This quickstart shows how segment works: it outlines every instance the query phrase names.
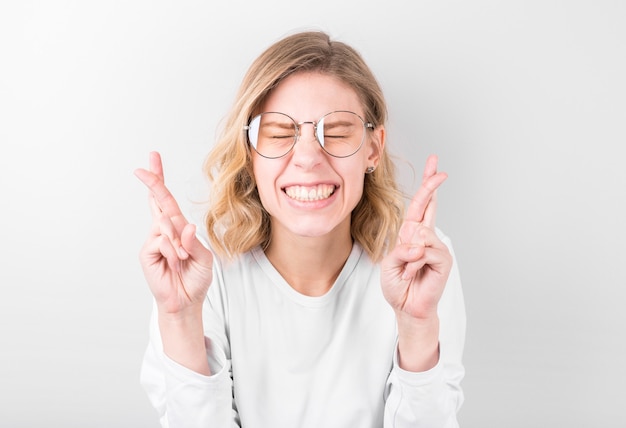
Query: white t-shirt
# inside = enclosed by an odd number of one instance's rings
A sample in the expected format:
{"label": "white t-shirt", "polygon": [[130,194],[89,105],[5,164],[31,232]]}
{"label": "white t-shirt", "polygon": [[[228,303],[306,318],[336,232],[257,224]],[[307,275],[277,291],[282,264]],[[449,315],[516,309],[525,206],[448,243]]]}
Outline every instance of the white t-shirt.
{"label": "white t-shirt", "polygon": [[[141,381],[158,413],[163,427],[326,428],[457,427],[456,414],[464,399],[460,384],[464,374],[462,360],[465,332],[465,311],[460,279],[455,261],[438,308],[440,320],[440,360],[436,367],[426,372],[410,373],[397,366],[397,336],[395,316],[381,292],[379,266],[373,263],[359,245],[355,245],[333,287],[322,297],[309,297],[296,292],[273,267],[261,249],[250,251],[228,264],[215,261],[214,278],[204,306],[203,319],[211,376],[200,375],[174,362],[163,353],[156,316],[152,316],[150,340],[142,368]],[[452,249],[448,238],[440,234],[444,242]]]}

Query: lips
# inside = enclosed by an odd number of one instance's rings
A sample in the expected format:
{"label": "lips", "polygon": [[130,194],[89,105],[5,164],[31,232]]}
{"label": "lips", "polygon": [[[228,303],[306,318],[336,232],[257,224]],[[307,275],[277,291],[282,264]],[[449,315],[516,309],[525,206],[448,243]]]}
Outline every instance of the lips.
{"label": "lips", "polygon": [[334,192],[337,186],[329,184],[320,184],[315,186],[300,186],[298,185],[285,187],[284,190],[288,197],[295,200],[304,202],[317,201],[329,198]]}

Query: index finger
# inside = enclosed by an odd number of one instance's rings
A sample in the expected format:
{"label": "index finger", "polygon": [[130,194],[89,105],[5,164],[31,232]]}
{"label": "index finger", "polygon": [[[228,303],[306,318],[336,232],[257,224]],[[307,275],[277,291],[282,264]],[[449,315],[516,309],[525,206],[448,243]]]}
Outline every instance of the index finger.
{"label": "index finger", "polygon": [[[407,219],[418,222],[423,222],[430,204],[434,197],[437,189],[447,178],[446,172],[437,172],[437,156],[431,155],[428,159],[425,167],[422,184],[410,202],[407,212]],[[435,207],[434,203],[429,212],[429,219],[434,217],[434,211]],[[431,227],[435,225],[427,225]]]}
{"label": "index finger", "polygon": [[140,168],[134,171],[135,176],[147,186],[154,197],[156,203],[163,213],[174,221],[178,218],[183,216],[182,212],[177,202],[169,190],[164,184],[162,166],[160,158],[158,155],[151,154],[150,171]]}
{"label": "index finger", "polygon": [[161,157],[159,153],[155,151],[150,153],[149,166],[150,164],[150,171],[152,172],[164,182],[164,177]]}

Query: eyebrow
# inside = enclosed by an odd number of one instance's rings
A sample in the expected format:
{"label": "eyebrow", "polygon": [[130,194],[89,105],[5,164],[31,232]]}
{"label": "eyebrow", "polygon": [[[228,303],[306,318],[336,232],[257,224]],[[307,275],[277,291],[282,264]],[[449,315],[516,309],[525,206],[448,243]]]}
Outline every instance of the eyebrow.
{"label": "eyebrow", "polygon": [[274,121],[270,122],[265,122],[261,124],[261,127],[272,127],[270,126],[278,127],[286,129],[294,129],[294,124],[290,122],[286,121],[278,122],[280,121]]}
{"label": "eyebrow", "polygon": [[325,120],[324,124],[325,124],[324,128],[332,128],[342,126],[350,126],[354,125],[354,123],[349,121],[338,121],[326,122]]}

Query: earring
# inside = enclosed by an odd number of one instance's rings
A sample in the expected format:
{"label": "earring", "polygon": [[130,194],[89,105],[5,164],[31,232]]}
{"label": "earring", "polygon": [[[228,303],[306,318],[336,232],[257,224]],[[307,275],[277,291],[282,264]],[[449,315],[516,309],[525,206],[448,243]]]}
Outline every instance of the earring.
{"label": "earring", "polygon": [[377,167],[372,166],[368,166],[365,172],[367,174],[373,173],[376,168]]}

